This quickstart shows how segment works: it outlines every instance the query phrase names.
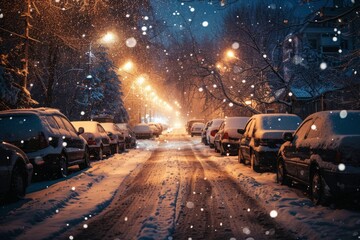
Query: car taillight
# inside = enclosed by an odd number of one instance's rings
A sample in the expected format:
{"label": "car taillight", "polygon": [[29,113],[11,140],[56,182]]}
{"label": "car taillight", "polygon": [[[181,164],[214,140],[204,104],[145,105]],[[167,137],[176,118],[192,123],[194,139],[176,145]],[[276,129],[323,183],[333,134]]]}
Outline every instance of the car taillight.
{"label": "car taillight", "polygon": [[38,139],[39,147],[40,149],[45,148],[49,146],[49,143],[45,136],[43,132],[40,132],[38,135]]}
{"label": "car taillight", "polygon": [[210,134],[213,138],[215,135],[218,131],[219,130],[212,130],[210,133]]}
{"label": "car taillight", "polygon": [[229,134],[226,132],[225,132],[222,137],[222,139],[229,139]]}
{"label": "car taillight", "polygon": [[89,137],[87,140],[88,145],[96,145],[96,141],[93,137]]}

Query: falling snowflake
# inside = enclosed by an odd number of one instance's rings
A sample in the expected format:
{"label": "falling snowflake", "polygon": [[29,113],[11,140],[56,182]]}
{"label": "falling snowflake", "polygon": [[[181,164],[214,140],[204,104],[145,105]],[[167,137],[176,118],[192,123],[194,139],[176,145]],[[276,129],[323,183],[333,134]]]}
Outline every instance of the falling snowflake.
{"label": "falling snowflake", "polygon": [[347,111],[345,110],[341,110],[340,113],[340,118],[344,119],[345,118],[347,117]]}
{"label": "falling snowflake", "polygon": [[323,61],[320,65],[320,68],[321,70],[325,70],[327,68],[327,64],[324,62]]}
{"label": "falling snowflake", "polygon": [[137,42],[135,38],[133,37],[129,38],[126,40],[126,46],[130,48],[132,48],[136,46]]}
{"label": "falling snowflake", "polygon": [[346,167],[345,164],[341,163],[338,165],[339,172],[340,171],[344,171]]}
{"label": "falling snowflake", "polygon": [[229,103],[229,107],[233,107],[234,104],[231,102]]}
{"label": "falling snowflake", "polygon": [[88,228],[88,224],[84,224],[83,227],[83,228],[87,229],[85,228]]}
{"label": "falling snowflake", "polygon": [[80,113],[82,116],[86,114],[85,113],[84,111],[80,111],[82,112]]}
{"label": "falling snowflake", "polygon": [[317,129],[316,125],[313,124],[311,127],[312,130],[316,130]]}
{"label": "falling snowflake", "polygon": [[71,189],[72,191],[76,191],[74,190],[77,188],[73,187]]}
{"label": "falling snowflake", "polygon": [[339,40],[338,39],[335,35],[332,39],[334,43],[335,42]]}
{"label": "falling snowflake", "polygon": [[272,218],[276,218],[278,216],[278,212],[276,210],[272,210],[270,213],[270,215]]}
{"label": "falling snowflake", "polygon": [[244,227],[243,229],[243,233],[249,235],[251,232],[249,228],[248,227]]}
{"label": "falling snowflake", "polygon": [[210,24],[206,21],[203,21],[202,26],[204,27],[206,27]]}
{"label": "falling snowflake", "polygon": [[197,90],[199,90],[199,92],[203,92],[203,88],[201,87]]}
{"label": "falling snowflake", "polygon": [[63,142],[62,144],[64,148],[65,147],[67,146],[67,142]]}
{"label": "falling snowflake", "polygon": [[0,15],[0,18],[3,18],[4,16],[2,12]]}
{"label": "falling snowflake", "polygon": [[237,42],[234,42],[232,45],[233,50],[234,49],[238,49],[240,46],[241,45]]}
{"label": "falling snowflake", "polygon": [[186,205],[186,207],[191,209],[195,207],[195,204],[192,202],[187,202]]}

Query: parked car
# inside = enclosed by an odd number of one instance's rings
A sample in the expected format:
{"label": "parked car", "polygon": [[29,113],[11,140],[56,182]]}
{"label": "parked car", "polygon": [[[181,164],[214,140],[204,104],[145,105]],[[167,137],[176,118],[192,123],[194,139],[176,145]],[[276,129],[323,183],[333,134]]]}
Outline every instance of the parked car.
{"label": "parked car", "polygon": [[99,122],[93,121],[73,121],[72,123],[75,127],[84,129],[84,131],[81,135],[85,138],[89,147],[89,151],[91,155],[100,160],[102,160],[104,155],[110,156],[112,154],[111,150],[110,141],[109,135],[105,130],[100,124]]}
{"label": "parked car", "polygon": [[303,183],[309,186],[311,198],[315,204],[326,203],[331,196],[344,196],[349,194],[360,196],[360,124],[360,111],[324,111],[315,113],[307,117],[295,133],[289,132],[284,133],[284,140],[286,141],[281,147],[278,154],[277,163],[277,181],[282,184],[288,184],[292,179]]}
{"label": "parked car", "polygon": [[14,145],[4,142],[0,142],[0,183],[0,196],[8,198],[11,200],[16,200],[24,197],[26,192],[26,188],[30,185],[32,177],[33,170],[33,166],[30,162],[26,154],[20,149]]}
{"label": "parked car", "polygon": [[84,138],[80,135],[84,129],[80,127],[77,132],[74,127],[66,117],[59,110],[48,108],[35,108],[33,109],[17,109],[2,111],[0,113],[0,140],[8,142],[15,145],[24,151],[34,167],[34,173],[37,175],[52,175],[55,173],[63,177],[68,176],[68,167],[74,165],[79,165],[81,170],[90,166],[89,153],[88,146]]}
{"label": "parked car", "polygon": [[136,136],[132,129],[131,128],[127,123],[120,123],[116,124],[121,130],[123,133],[125,137],[126,148],[128,149],[136,147]]}
{"label": "parked car", "polygon": [[191,128],[193,124],[197,122],[199,123],[203,123],[207,122],[203,119],[192,119],[188,121],[187,120],[186,127],[185,125],[187,133],[190,135],[191,133]]}
{"label": "parked car", "polygon": [[246,124],[249,119],[249,117],[229,117],[224,119],[224,120],[221,124],[217,133],[216,134],[214,139],[215,151],[221,153],[221,155],[229,154],[230,155],[236,155],[238,154],[239,146],[239,140],[242,134],[238,133],[238,129],[244,129]]}
{"label": "parked car", "polygon": [[206,122],[205,126],[202,131],[201,136],[201,142],[205,144],[205,145],[209,145],[207,140],[206,135],[207,130],[209,127],[211,123],[211,121],[207,121],[209,122]]}
{"label": "parked car", "polygon": [[284,143],[282,136],[284,132],[294,132],[296,128],[303,122],[299,116],[291,114],[274,113],[276,114],[257,114],[252,116],[247,123],[244,130],[239,129],[238,132],[242,135],[239,148],[238,159],[240,163],[249,163],[254,171],[259,172],[261,167],[270,167],[276,170],[276,159],[277,153],[282,143]]}
{"label": "parked car", "polygon": [[205,124],[203,123],[194,123],[191,128],[191,137],[192,137],[196,135],[201,136],[202,131],[205,126]]}
{"label": "parked car", "polygon": [[224,120],[225,119],[212,119],[210,124],[207,130],[206,135],[207,141],[209,145],[210,148],[214,148],[215,147],[214,142],[215,135],[218,131],[221,124]]}
{"label": "parked car", "polygon": [[162,132],[162,128],[160,124],[154,123],[148,123],[147,125],[151,128],[153,132],[153,136],[158,137],[160,136]]}
{"label": "parked car", "polygon": [[146,124],[142,123],[137,125],[133,128],[133,129],[136,135],[136,138],[139,139],[141,138],[146,139],[151,139],[153,136],[153,130],[151,130],[150,126]]}
{"label": "parked car", "polygon": [[122,131],[115,123],[107,122],[105,123],[100,123],[100,124],[105,130],[107,132],[110,139],[110,144],[111,150],[113,154],[121,152],[124,152],[126,147],[125,146],[125,139],[124,135]]}

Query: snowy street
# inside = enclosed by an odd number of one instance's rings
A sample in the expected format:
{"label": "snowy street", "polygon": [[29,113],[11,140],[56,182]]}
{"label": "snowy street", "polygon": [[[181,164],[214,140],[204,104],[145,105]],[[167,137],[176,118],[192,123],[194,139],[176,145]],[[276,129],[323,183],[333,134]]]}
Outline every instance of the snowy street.
{"label": "snowy street", "polygon": [[233,240],[238,239],[354,239],[359,237],[360,214],[354,206],[340,209],[332,207],[314,206],[301,187],[290,188],[278,185],[275,181],[275,174],[269,172],[255,173],[249,167],[238,163],[236,157],[221,157],[211,149],[201,143],[199,137],[192,138],[180,130],[164,135],[155,140],[140,140],[137,149],[131,150],[123,154],[117,154],[105,160],[92,162],[92,167],[81,171],[74,167],[71,175],[65,179],[36,182],[30,186],[25,199],[15,203],[1,206],[0,215],[0,239],[229,239]]}

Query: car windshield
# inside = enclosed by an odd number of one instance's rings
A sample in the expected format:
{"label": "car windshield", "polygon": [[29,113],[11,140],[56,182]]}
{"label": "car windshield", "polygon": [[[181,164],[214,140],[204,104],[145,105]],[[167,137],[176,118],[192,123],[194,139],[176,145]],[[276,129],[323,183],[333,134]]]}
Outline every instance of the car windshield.
{"label": "car windshield", "polygon": [[360,135],[360,113],[351,112],[347,112],[346,116],[341,114],[334,114],[330,115],[331,127],[333,131],[335,134],[344,135]]}
{"label": "car windshield", "polygon": [[299,117],[295,116],[266,116],[262,118],[262,126],[264,130],[296,130],[299,125],[300,125],[301,121],[301,119]]}

